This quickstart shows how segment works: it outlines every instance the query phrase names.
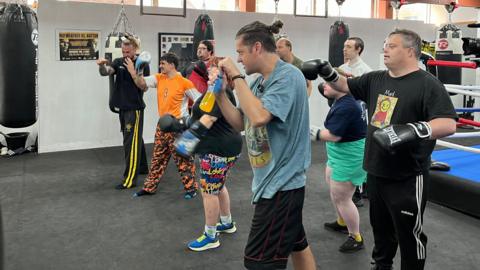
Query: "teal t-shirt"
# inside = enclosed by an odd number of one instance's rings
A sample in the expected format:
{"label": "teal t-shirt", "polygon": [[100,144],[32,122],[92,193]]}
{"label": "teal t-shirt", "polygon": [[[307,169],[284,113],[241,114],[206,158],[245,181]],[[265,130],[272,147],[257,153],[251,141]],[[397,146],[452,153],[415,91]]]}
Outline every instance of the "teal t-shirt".
{"label": "teal t-shirt", "polygon": [[253,198],[254,204],[261,198],[271,199],[277,192],[300,188],[305,186],[306,178],[305,172],[310,165],[311,157],[311,146],[309,134],[309,108],[305,80],[303,74],[295,67],[282,61],[278,60],[272,73],[266,81],[261,75],[249,85],[254,95],[260,99],[265,109],[269,111],[273,117],[271,121],[264,126],[255,128],[250,125],[249,120],[245,117],[245,135],[247,143],[248,153],[254,176],[252,184]]}

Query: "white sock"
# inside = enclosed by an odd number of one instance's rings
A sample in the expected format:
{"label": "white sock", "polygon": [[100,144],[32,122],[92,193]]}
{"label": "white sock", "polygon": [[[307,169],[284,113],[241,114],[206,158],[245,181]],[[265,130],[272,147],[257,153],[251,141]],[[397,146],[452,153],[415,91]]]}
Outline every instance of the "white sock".
{"label": "white sock", "polygon": [[205,225],[205,231],[207,235],[211,238],[215,238],[216,236],[216,226],[211,226]]}
{"label": "white sock", "polygon": [[222,224],[231,224],[232,222],[232,218],[230,213],[228,216],[220,216],[220,220]]}

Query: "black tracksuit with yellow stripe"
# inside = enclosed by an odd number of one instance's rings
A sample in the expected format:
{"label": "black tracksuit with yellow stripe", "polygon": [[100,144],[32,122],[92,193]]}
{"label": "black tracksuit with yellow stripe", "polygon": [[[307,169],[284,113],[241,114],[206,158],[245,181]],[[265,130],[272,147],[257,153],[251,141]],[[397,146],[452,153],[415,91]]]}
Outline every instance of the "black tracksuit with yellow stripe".
{"label": "black tracksuit with yellow stripe", "polygon": [[[110,103],[119,113],[119,117],[123,139],[125,162],[126,166],[122,183],[124,188],[130,188],[136,186],[136,180],[139,173],[143,174],[148,173],[148,167],[143,138],[143,124],[145,104],[143,100],[143,91],[135,85],[133,79],[124,64],[124,58],[118,58],[113,61],[112,66],[115,70],[115,83],[111,98]],[[143,75],[148,76],[150,72],[148,64],[144,69]]]}

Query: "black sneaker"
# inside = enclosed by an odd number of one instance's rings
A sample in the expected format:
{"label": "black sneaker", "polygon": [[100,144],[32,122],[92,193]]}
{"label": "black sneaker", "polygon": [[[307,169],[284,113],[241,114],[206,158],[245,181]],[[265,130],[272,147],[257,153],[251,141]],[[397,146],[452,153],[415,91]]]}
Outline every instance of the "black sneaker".
{"label": "black sneaker", "polygon": [[324,223],[324,228],[331,231],[338,232],[346,234],[348,234],[348,228],[345,226],[340,226],[336,220],[334,222],[328,223]]}
{"label": "black sneaker", "polygon": [[368,199],[368,194],[367,185],[365,182],[362,187],[362,192],[361,194],[362,198],[367,199]]}
{"label": "black sneaker", "polygon": [[138,197],[146,195],[154,195],[154,193],[147,192],[146,190],[142,189],[141,190],[133,194],[133,197]]}
{"label": "black sneaker", "polygon": [[393,266],[386,267],[382,267],[373,262],[371,263],[372,265],[371,270],[393,270]]}
{"label": "black sneaker", "polygon": [[364,205],[361,194],[359,187],[356,187],[356,189],[352,197],[352,200],[354,204],[358,207],[363,207]]}
{"label": "black sneaker", "polygon": [[352,198],[353,203],[354,203],[357,208],[359,207],[363,207],[364,205],[363,199],[362,199],[361,195],[357,196],[354,195]]}
{"label": "black sneaker", "polygon": [[345,243],[342,244],[339,249],[340,252],[349,253],[354,252],[360,250],[364,248],[364,245],[363,238],[361,242],[356,241],[354,237],[350,235],[349,235]]}
{"label": "black sneaker", "polygon": [[115,186],[115,189],[120,190],[126,189],[126,188],[123,184],[119,184]]}
{"label": "black sneaker", "polygon": [[136,185],[133,185],[129,188],[125,187],[123,184],[119,184],[115,186],[115,189],[120,190],[128,189],[136,187]]}

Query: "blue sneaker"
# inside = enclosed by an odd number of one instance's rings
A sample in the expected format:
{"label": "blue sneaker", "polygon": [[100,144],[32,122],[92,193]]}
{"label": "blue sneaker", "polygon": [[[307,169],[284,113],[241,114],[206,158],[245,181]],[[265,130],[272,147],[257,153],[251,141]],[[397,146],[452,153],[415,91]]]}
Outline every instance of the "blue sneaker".
{"label": "blue sneaker", "polygon": [[216,228],[217,232],[222,233],[232,233],[236,232],[237,228],[236,230],[235,222],[233,222],[228,224],[218,223],[216,224]]}
{"label": "blue sneaker", "polygon": [[197,251],[202,251],[219,247],[220,245],[218,235],[214,238],[210,238],[204,231],[203,235],[196,239],[188,243],[188,247],[190,250]]}

